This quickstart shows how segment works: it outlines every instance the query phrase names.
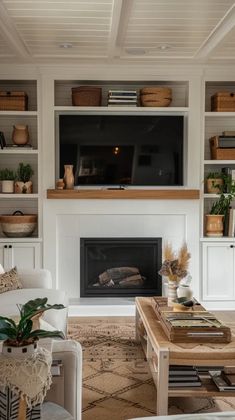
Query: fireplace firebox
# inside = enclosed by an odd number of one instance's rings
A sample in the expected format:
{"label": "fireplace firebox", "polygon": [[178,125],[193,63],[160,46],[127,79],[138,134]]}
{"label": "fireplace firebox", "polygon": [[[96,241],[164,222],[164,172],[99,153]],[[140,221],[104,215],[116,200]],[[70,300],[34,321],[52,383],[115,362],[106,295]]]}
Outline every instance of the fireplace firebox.
{"label": "fireplace firebox", "polygon": [[128,297],[141,296],[161,295],[161,276],[157,273],[161,266],[162,258],[162,238],[80,238],[80,265],[81,269],[80,284],[80,289],[81,297],[117,297],[124,296]]}

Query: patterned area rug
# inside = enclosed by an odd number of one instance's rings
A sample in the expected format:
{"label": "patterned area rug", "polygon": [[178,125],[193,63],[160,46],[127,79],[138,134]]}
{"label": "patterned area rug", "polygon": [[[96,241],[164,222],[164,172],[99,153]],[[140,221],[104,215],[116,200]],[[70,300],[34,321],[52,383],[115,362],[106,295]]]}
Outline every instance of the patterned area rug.
{"label": "patterned area rug", "polygon": [[[152,380],[144,354],[141,347],[135,340],[135,325],[133,317],[112,317],[108,318],[69,318],[69,336],[81,343],[83,350],[83,413],[82,420],[124,420],[136,417],[146,417],[155,415],[156,399],[156,390]],[[221,411],[235,410],[235,398],[215,398],[211,399],[191,398],[171,398],[169,402],[169,414],[210,412]]]}

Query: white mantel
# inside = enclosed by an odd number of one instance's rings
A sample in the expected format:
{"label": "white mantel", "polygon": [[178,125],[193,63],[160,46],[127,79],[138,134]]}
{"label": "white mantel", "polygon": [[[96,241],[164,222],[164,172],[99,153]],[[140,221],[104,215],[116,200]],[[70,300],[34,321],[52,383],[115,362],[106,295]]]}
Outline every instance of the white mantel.
{"label": "white mantel", "polygon": [[163,243],[170,240],[176,250],[182,245],[182,241],[185,240],[192,255],[190,269],[193,280],[194,295],[199,298],[200,289],[199,280],[199,200],[82,200],[70,199],[48,200],[44,199],[44,265],[52,272],[54,287],[63,289],[67,291],[71,300],[76,301],[80,296],[80,237],[162,237]]}

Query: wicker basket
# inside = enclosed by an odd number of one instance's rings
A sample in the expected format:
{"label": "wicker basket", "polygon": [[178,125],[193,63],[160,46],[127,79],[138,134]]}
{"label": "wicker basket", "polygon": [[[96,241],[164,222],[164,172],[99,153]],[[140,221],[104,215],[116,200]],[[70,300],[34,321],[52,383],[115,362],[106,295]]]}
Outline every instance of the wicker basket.
{"label": "wicker basket", "polygon": [[219,148],[218,145],[219,145],[218,140],[218,136],[213,136],[215,137],[210,138],[210,143],[211,159],[224,160],[226,160],[235,159],[235,148]]}
{"label": "wicker basket", "polygon": [[211,109],[212,111],[223,112],[231,112],[235,111],[235,93],[229,92],[223,91],[225,92],[219,92],[212,96],[211,99]]}
{"label": "wicker basket", "polygon": [[151,107],[165,107],[169,106],[172,100],[172,91],[170,88],[160,87],[149,87],[145,88],[140,89],[140,102],[142,106]]}
{"label": "wicker basket", "polygon": [[98,87],[88,86],[81,86],[76,88],[72,88],[72,104],[75,106],[99,106],[101,105],[102,97],[102,88]]}
{"label": "wicker basket", "polygon": [[0,110],[3,111],[24,111],[28,110],[28,97],[26,93],[21,91],[7,91],[9,92],[0,91]]}

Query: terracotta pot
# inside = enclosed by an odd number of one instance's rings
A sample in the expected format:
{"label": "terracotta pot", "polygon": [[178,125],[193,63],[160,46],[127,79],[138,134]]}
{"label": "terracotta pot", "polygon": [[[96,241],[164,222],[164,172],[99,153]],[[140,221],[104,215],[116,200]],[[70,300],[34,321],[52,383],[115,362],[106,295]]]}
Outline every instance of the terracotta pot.
{"label": "terracotta pot", "polygon": [[20,181],[16,181],[14,185],[14,192],[19,194],[23,193],[24,194],[31,194],[33,191],[33,186],[32,181],[25,182],[25,183]]}
{"label": "terracotta pot", "polygon": [[223,181],[221,178],[210,178],[206,180],[206,187],[207,193],[215,193],[213,194],[221,193],[222,189]]}
{"label": "terracotta pot", "polygon": [[28,143],[29,139],[29,135],[28,126],[26,125],[16,125],[14,126],[13,127],[12,140],[14,144],[19,145],[24,145]]}
{"label": "terracotta pot", "polygon": [[223,235],[223,223],[224,215],[212,215],[208,214],[210,215],[206,215],[206,236],[211,237],[222,237]]}

